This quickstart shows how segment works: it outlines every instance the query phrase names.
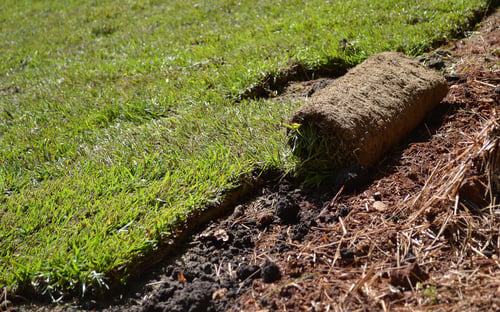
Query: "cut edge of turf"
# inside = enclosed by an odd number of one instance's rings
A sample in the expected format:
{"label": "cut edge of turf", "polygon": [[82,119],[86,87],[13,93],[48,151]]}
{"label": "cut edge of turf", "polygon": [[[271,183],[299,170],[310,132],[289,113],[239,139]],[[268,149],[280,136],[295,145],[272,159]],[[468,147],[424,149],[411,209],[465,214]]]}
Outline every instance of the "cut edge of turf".
{"label": "cut edge of turf", "polygon": [[[110,291],[117,294],[121,291],[120,287],[122,287],[121,279],[124,275],[128,277],[127,284],[131,284],[140,279],[140,275],[147,271],[153,270],[154,266],[170,257],[175,256],[185,245],[189,238],[210,222],[218,218],[227,216],[234,210],[233,208],[250,198],[266,184],[276,180],[283,176],[283,172],[277,169],[265,169],[261,170],[255,169],[253,172],[246,174],[239,179],[238,186],[233,189],[222,194],[214,203],[206,205],[197,210],[190,212],[184,220],[181,220],[172,227],[176,229],[174,234],[165,241],[160,242],[157,248],[151,252],[132,259],[129,266],[110,272],[111,283]],[[96,294],[108,296],[109,295],[100,291]]]}
{"label": "cut edge of turf", "polygon": [[267,98],[282,94],[290,81],[307,81],[315,79],[319,77],[325,77],[336,78],[342,76],[354,65],[347,62],[343,58],[338,57],[319,67],[313,68],[304,63],[298,62],[294,62],[288,67],[274,74],[268,74],[260,81],[256,84],[249,87],[241,94],[238,96],[238,100],[261,98]]}
{"label": "cut edge of turf", "polygon": [[255,168],[252,172],[245,174],[238,179],[236,187],[221,194],[217,200],[203,206],[189,213],[185,219],[180,220],[172,226],[174,233],[165,239],[160,241],[154,249],[140,254],[131,258],[127,264],[105,273],[99,286],[92,284],[87,285],[85,295],[80,292],[81,285],[77,285],[70,290],[64,291],[53,286],[51,292],[47,297],[47,286],[37,282],[36,288],[33,284],[23,285],[8,293],[13,300],[20,299],[47,303],[54,302],[54,295],[62,296],[62,302],[72,299],[82,301],[95,299],[101,302],[112,302],[123,293],[123,286],[136,284],[141,282],[143,273],[153,271],[156,265],[177,254],[184,248],[190,237],[196,233],[204,226],[215,219],[227,216],[232,212],[234,207],[250,198],[267,184],[275,182],[287,175],[285,171],[275,168]]}

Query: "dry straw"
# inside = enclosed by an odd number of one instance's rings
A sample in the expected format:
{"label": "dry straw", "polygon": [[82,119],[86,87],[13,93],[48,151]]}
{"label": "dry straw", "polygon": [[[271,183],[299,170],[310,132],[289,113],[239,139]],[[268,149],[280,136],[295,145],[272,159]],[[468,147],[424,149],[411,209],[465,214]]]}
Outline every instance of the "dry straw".
{"label": "dry straw", "polygon": [[[305,281],[296,283],[296,287],[311,291],[311,301],[318,311],[339,311],[356,310],[362,306],[369,310],[428,311],[491,310],[492,304],[500,304],[500,299],[491,297],[491,289],[500,288],[500,207],[499,203],[500,183],[500,127],[498,114],[494,109],[490,118],[458,134],[459,139],[450,151],[446,161],[438,161],[429,174],[424,186],[410,198],[391,206],[384,214],[354,209],[332,227],[315,228],[329,238],[322,243],[297,245],[300,251],[297,261],[312,263],[327,263],[315,272],[321,276],[315,286]],[[344,248],[357,251],[355,264],[346,263],[341,254]],[[471,201],[470,181],[475,181],[475,186],[484,201]],[[389,214],[398,215],[401,221],[396,223],[385,217]],[[318,291],[322,300],[317,301]],[[359,255],[364,245],[366,250]],[[478,303],[481,307],[472,307]]]}

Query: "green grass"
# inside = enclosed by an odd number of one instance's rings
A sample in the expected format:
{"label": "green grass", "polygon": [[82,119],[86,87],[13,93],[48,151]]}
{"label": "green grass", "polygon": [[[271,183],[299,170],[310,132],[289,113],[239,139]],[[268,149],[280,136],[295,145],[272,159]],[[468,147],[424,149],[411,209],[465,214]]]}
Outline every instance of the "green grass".
{"label": "green grass", "polygon": [[308,70],[356,64],[372,54],[386,50],[397,50],[416,55],[471,28],[478,15],[486,12],[489,0],[439,0],[407,1],[392,0],[292,1],[200,1],[114,1],[34,1],[2,0],[0,7],[0,285],[16,292],[26,288],[55,297],[69,293],[83,295],[91,288],[102,288],[113,279],[109,273],[123,267],[121,281],[126,282],[128,265],[142,255],[147,255],[170,237],[176,225],[190,213],[220,199],[224,192],[238,186],[239,178],[256,168],[291,169],[294,163],[287,149],[283,120],[301,103],[253,99],[242,99],[241,95],[267,77],[277,77],[293,64],[299,64]]}

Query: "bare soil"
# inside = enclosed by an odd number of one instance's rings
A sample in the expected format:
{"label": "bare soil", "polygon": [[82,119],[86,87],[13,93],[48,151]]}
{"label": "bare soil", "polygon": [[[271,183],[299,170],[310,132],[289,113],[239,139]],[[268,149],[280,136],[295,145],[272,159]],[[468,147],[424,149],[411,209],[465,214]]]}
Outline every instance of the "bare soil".
{"label": "bare soil", "polygon": [[[0,311],[204,311],[500,311],[500,209],[498,205],[500,190],[499,116],[500,86],[500,14],[498,10],[482,23],[480,30],[467,39],[458,40],[420,59],[426,65],[442,70],[450,85],[450,92],[441,103],[409,137],[390,152],[369,172],[352,168],[317,190],[302,190],[293,179],[284,177],[278,181],[270,181],[255,198],[236,207],[230,216],[211,222],[204,230],[189,238],[175,256],[123,289],[122,295],[106,300],[47,305],[26,302],[23,298],[3,296]],[[329,77],[313,81],[291,83],[282,97],[308,97],[332,81]]]}

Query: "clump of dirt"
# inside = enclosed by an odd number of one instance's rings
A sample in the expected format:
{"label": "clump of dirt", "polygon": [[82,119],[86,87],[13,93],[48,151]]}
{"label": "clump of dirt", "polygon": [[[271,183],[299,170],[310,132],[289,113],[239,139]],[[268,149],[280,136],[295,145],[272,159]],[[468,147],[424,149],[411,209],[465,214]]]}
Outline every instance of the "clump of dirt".
{"label": "clump of dirt", "polygon": [[272,262],[268,260],[264,264],[262,268],[262,278],[264,283],[271,283],[276,281],[280,279],[281,278],[281,274],[279,266],[273,262]]}
{"label": "clump of dirt", "polygon": [[275,206],[275,214],[282,222],[287,223],[296,223],[298,220],[300,209],[300,207],[296,199],[291,196],[286,196],[279,199]]}

